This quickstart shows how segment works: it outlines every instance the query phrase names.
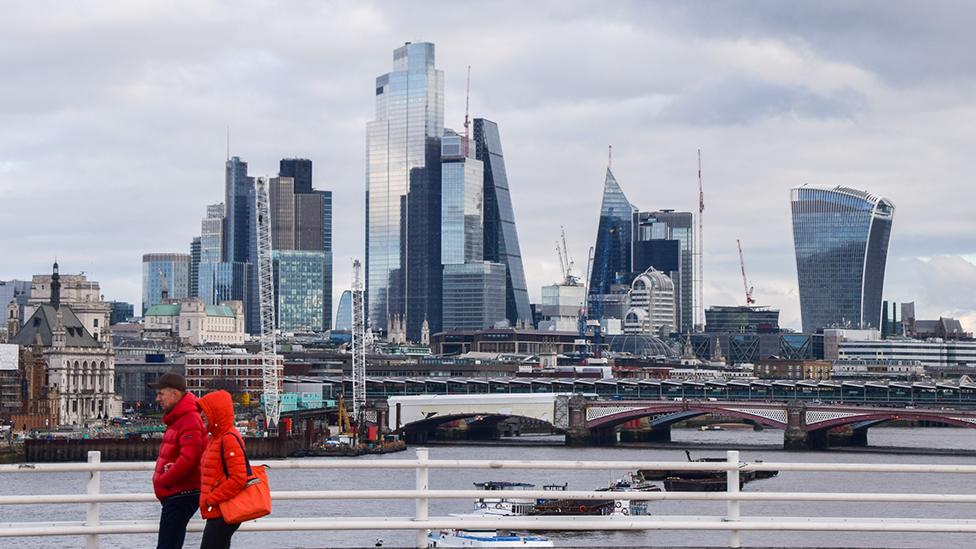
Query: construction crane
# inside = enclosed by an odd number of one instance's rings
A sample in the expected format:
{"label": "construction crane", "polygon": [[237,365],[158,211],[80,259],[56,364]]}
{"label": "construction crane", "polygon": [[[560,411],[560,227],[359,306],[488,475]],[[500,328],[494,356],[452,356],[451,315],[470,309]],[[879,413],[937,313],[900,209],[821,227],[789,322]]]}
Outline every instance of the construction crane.
{"label": "construction crane", "polygon": [[358,259],[353,261],[352,311],[353,315],[352,338],[352,355],[353,415],[358,424],[362,419],[359,413],[364,412],[366,403],[366,348],[368,344],[365,321],[364,306],[364,292],[361,277],[361,264]]}
{"label": "construction crane", "polygon": [[753,293],[754,287],[749,284],[746,273],[742,249],[740,240],[737,239],[737,244],[744,289],[747,305],[752,305],[756,302],[753,297]]}
{"label": "construction crane", "polygon": [[697,303],[693,310],[695,329],[700,331],[703,327],[704,321],[704,307],[703,288],[704,284],[703,273],[703,251],[704,246],[703,231],[704,193],[703,192],[701,160],[701,150],[698,148],[698,170],[699,202],[698,229],[698,239],[695,255],[697,255],[697,284],[693,285],[698,288],[696,294]]}
{"label": "construction crane", "polygon": [[[600,358],[600,347],[601,331],[599,320],[590,321],[588,317],[589,300],[590,298],[589,291],[590,287],[589,284],[592,267],[594,260],[594,247],[591,246],[589,250],[586,274],[586,278],[584,282],[584,300],[580,307],[578,317],[578,331],[579,339],[586,341],[588,328],[594,325],[594,339],[596,346],[595,357]],[[580,354],[581,364],[586,365],[587,358],[589,353],[588,349],[589,345],[587,343]]]}
{"label": "construction crane", "polygon": [[257,247],[257,262],[260,314],[260,364],[262,375],[262,384],[266,425],[266,431],[276,430],[280,415],[279,376],[276,352],[276,343],[274,327],[274,293],[271,244],[269,185],[269,178],[257,177],[255,187],[255,207],[257,215],[256,233]]}
{"label": "construction crane", "polygon": [[565,284],[570,285],[574,285],[577,283],[577,279],[573,273],[575,263],[569,254],[566,241],[565,230],[563,226],[561,226],[561,240],[563,253],[566,263],[564,269],[564,274]]}

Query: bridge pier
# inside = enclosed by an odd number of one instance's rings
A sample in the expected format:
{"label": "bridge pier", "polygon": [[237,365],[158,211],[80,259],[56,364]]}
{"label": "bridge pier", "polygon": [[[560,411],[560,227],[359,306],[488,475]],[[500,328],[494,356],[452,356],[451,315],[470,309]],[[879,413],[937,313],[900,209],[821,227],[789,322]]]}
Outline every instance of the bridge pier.
{"label": "bridge pier", "polygon": [[806,428],[806,407],[804,403],[800,402],[790,402],[787,406],[787,428],[784,433],[784,450],[791,451],[803,451],[812,449],[813,442]]}
{"label": "bridge pier", "polygon": [[586,408],[587,404],[585,399],[582,395],[576,394],[568,399],[568,429],[566,430],[565,441],[567,446],[588,446],[592,444],[591,430],[587,427],[586,414]]}

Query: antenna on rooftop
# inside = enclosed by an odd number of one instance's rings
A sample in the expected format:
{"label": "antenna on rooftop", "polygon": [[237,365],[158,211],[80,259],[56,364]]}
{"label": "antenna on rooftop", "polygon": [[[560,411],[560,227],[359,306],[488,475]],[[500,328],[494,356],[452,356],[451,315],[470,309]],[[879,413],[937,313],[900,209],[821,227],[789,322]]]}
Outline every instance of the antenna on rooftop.
{"label": "antenna on rooftop", "polygon": [[608,169],[612,168],[612,144],[608,146]]}
{"label": "antenna on rooftop", "polygon": [[466,89],[465,112],[464,125],[464,150],[466,158],[469,154],[469,127],[470,123],[469,116],[470,82],[471,67],[470,64],[467,68]]}
{"label": "antenna on rooftop", "polygon": [[229,161],[230,157],[230,130],[229,125],[227,125],[226,130],[226,161]]}

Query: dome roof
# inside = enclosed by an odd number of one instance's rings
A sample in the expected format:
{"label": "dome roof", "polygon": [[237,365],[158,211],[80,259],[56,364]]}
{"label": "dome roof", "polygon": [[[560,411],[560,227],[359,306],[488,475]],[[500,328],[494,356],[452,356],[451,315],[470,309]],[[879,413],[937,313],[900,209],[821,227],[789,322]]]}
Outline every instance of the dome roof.
{"label": "dome roof", "polygon": [[664,340],[655,336],[644,334],[623,334],[610,337],[609,344],[610,348],[613,353],[625,353],[640,357],[646,357],[661,356],[669,358],[677,358],[677,352]]}

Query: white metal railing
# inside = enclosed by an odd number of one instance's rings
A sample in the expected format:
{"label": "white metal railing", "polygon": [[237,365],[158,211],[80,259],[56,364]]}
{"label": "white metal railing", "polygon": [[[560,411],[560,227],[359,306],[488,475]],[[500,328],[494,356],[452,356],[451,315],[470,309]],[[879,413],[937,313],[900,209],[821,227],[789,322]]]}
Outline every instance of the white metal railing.
{"label": "white metal railing", "polygon": [[[976,520],[962,519],[789,517],[742,517],[740,502],[782,501],[825,502],[976,503],[976,494],[788,492],[740,492],[739,473],[747,471],[976,474],[976,465],[861,464],[740,462],[738,451],[729,451],[725,462],[556,461],[484,460],[431,460],[427,448],[416,449],[416,459],[366,460],[345,459],[323,460],[288,460],[267,462],[273,487],[275,471],[286,469],[411,469],[415,471],[415,490],[327,490],[273,491],[273,500],[415,500],[414,517],[391,517],[265,518],[243,524],[242,531],[381,530],[415,530],[417,547],[426,547],[429,529],[499,528],[521,530],[673,530],[729,531],[729,547],[741,547],[741,531],[824,531],[875,532],[976,533]],[[429,516],[430,499],[476,499],[485,495],[484,490],[430,490],[429,471],[433,469],[612,470],[658,469],[693,471],[727,471],[726,492],[626,492],[618,497],[632,501],[726,501],[727,507],[725,516],[507,516],[501,517]],[[87,549],[97,549],[100,535],[156,533],[158,521],[116,521],[100,519],[101,504],[156,501],[150,493],[101,493],[101,472],[151,471],[154,463],[101,463],[99,452],[89,452],[87,463],[57,463],[0,465],[0,474],[88,472],[89,476],[85,493],[49,495],[0,495],[0,505],[49,505],[86,504],[86,520],[74,522],[0,523],[0,537],[61,536],[85,536]],[[558,498],[604,500],[616,493],[603,491],[559,491]],[[517,498],[554,498],[552,490],[519,490]],[[188,531],[202,531],[203,521],[191,521]]]}

